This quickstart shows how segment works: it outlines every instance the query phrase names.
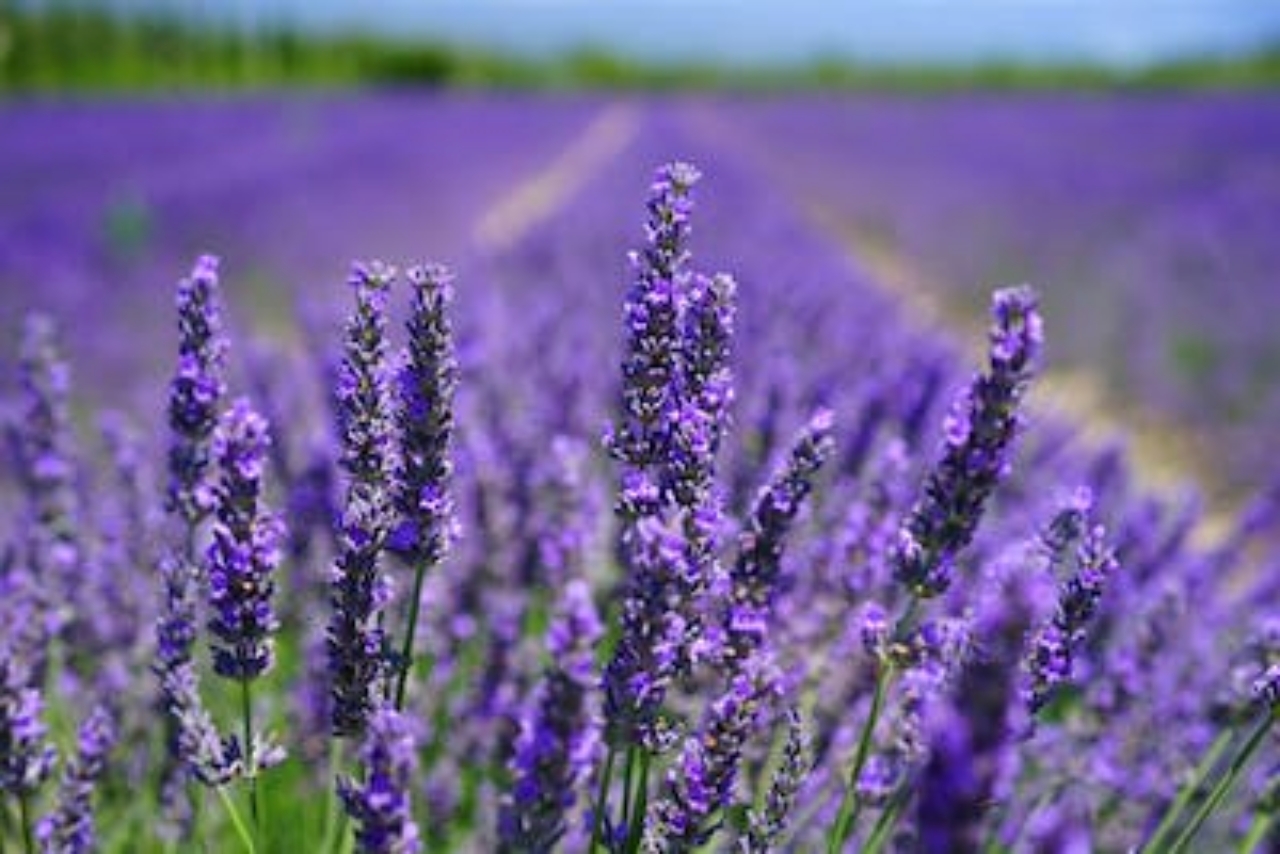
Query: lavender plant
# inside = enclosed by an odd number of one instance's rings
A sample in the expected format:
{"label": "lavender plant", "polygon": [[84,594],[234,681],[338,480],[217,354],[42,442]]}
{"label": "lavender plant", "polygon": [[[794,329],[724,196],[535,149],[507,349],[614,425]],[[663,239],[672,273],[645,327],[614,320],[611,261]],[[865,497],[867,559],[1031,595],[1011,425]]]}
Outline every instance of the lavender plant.
{"label": "lavender plant", "polygon": [[332,695],[332,724],[336,736],[360,735],[388,676],[386,637],[382,614],[390,597],[389,581],[382,572],[382,555],[394,521],[392,498],[393,456],[393,420],[389,377],[386,305],[394,271],[379,264],[354,266],[350,281],[356,296],[356,309],[346,329],[345,355],[339,377],[338,399],[343,446],[342,464],[349,477],[341,530],[341,548],[333,574],[332,615],[327,639]]}
{"label": "lavender plant", "polygon": [[[1093,448],[1072,427],[1028,408],[1027,389],[1043,347],[1038,299],[1025,287],[996,294],[986,366],[970,379],[954,346],[917,326],[819,238],[783,197],[742,165],[724,162],[716,193],[699,202],[699,256],[736,259],[736,277],[703,275],[692,263],[693,167],[663,166],[650,186],[643,246],[633,257],[620,343],[608,332],[616,306],[600,272],[630,239],[610,208],[646,161],[675,143],[706,156],[706,140],[675,121],[618,155],[620,167],[584,176],[580,195],[492,255],[460,264],[459,279],[492,285],[453,292],[451,276],[436,265],[409,269],[405,348],[393,358],[394,271],[376,262],[354,267],[340,352],[330,352],[317,320],[306,351],[271,348],[280,370],[257,364],[248,378],[258,408],[232,401],[216,261],[203,257],[179,287],[179,362],[168,393],[169,431],[156,446],[114,435],[105,451],[74,439],[79,408],[48,335],[27,338],[1,490],[0,570],[0,847],[58,850],[433,851],[817,851],[1264,850],[1275,842],[1275,722],[1280,649],[1267,495],[1206,547],[1199,504],[1152,493],[1127,473],[1123,451]],[[172,740],[158,751],[157,712],[128,665],[151,655]],[[97,608],[155,624],[154,650]],[[82,686],[111,687],[105,708],[81,719]],[[190,811],[171,834],[163,799]],[[610,420],[605,454],[584,438]],[[310,404],[332,399],[338,431]],[[278,744],[263,733],[285,719]],[[200,788],[225,802],[209,810]]]}

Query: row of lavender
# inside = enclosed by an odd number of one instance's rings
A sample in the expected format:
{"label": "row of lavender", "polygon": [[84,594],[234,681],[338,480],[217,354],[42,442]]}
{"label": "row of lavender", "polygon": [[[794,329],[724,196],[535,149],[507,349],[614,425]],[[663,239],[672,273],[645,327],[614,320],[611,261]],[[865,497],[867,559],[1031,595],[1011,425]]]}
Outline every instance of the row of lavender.
{"label": "row of lavender", "polygon": [[[156,405],[168,349],[164,336],[129,333],[165,329],[172,273],[210,245],[239,260],[237,276],[227,284],[237,327],[273,336],[292,331],[295,302],[309,299],[357,251],[397,257],[425,244],[453,259],[466,252],[476,221],[520,179],[569,144],[598,110],[596,99],[570,98],[541,102],[536,110],[498,98],[372,93],[356,97],[333,95],[92,103],[12,102],[0,108],[0,336],[16,340],[24,312],[34,305],[68,326],[94,316],[99,331],[67,341],[68,352],[83,369],[85,393],[106,404],[98,384],[112,386],[111,406]],[[5,352],[0,363],[12,367],[12,352]],[[10,387],[11,368],[0,385]]]}
{"label": "row of lavender", "polygon": [[1063,330],[1050,344],[1055,366],[1078,367],[1105,377],[1113,401],[1152,407],[1164,418],[1197,431],[1209,465],[1228,491],[1259,487],[1274,475],[1265,439],[1280,413],[1280,350],[1269,319],[1279,294],[1280,245],[1274,237],[1280,229],[1280,108],[1271,95],[1220,94],[1199,96],[957,97],[933,99],[816,99],[712,105],[706,110],[724,124],[721,140],[749,150],[760,166],[868,247],[907,260],[951,309],[969,314],[989,282],[1032,278],[1042,284],[1046,308]]}
{"label": "row of lavender", "polygon": [[3,622],[3,839],[84,851],[94,826],[103,849],[138,851],[169,844],[272,850],[339,850],[351,833],[363,850],[693,850],[705,841],[742,850],[1184,850],[1190,845],[1258,847],[1271,834],[1275,634],[1268,606],[1274,557],[1252,550],[1273,509],[1263,501],[1215,548],[1193,546],[1196,506],[1146,498],[1128,482],[1120,455],[1083,448],[1066,425],[1029,421],[1020,400],[1038,365],[1042,320],[1029,290],[997,296],[987,365],[971,379],[946,342],[916,330],[753,175],[724,162],[700,211],[699,254],[738,276],[704,275],[688,254],[696,172],[680,165],[659,172],[625,298],[617,247],[635,242],[616,200],[634,196],[647,166],[674,148],[703,158],[701,144],[657,114],[650,132],[509,253],[474,268],[455,294],[439,268],[358,267],[341,349],[320,345],[291,366],[251,362],[221,334],[217,267],[205,260],[180,288],[181,350],[171,385],[168,435],[141,438],[116,424],[103,454],[72,441],[67,377],[46,324],[30,323],[18,375]]}

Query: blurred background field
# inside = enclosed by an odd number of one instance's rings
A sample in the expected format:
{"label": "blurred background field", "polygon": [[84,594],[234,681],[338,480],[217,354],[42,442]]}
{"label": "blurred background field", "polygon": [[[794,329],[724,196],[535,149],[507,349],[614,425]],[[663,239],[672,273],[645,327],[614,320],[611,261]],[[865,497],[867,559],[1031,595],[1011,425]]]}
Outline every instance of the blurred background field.
{"label": "blurred background field", "polygon": [[[854,11],[805,2],[789,13],[759,2],[733,13],[718,4],[623,3],[604,11],[567,0],[373,5],[264,3],[186,4],[115,2],[8,2],[0,16],[0,326],[11,341],[24,310],[42,307],[74,327],[85,320],[111,333],[72,340],[74,362],[104,377],[138,377],[137,388],[155,390],[166,347],[167,288],[197,251],[224,254],[230,287],[254,294],[246,326],[294,342],[313,294],[334,291],[351,257],[432,257],[483,273],[507,247],[493,236],[545,217],[594,173],[612,171],[642,187],[648,166],[627,153],[651,144],[669,159],[696,145],[706,173],[742,169],[798,210],[812,229],[876,282],[952,329],[979,322],[987,293],[997,285],[1030,281],[1045,295],[1050,360],[1070,398],[1086,396],[1118,422],[1164,440],[1163,456],[1218,497],[1238,496],[1274,478],[1269,438],[1280,415],[1280,163],[1280,13],[1275,3],[1047,2],[1034,8],[977,0],[950,19],[938,4],[868,4]],[[596,274],[612,294],[623,284],[621,232]]]}

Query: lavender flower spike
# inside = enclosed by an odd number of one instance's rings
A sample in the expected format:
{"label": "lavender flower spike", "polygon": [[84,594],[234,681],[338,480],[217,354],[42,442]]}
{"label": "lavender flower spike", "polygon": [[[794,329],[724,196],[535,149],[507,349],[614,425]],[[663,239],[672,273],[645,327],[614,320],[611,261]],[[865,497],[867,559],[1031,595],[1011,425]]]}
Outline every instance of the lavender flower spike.
{"label": "lavender flower spike", "polygon": [[200,697],[198,676],[193,656],[198,608],[196,589],[197,573],[185,555],[172,548],[159,562],[163,591],[160,613],[156,621],[156,659],[153,669],[158,678],[165,705],[173,731],[170,741],[172,754],[189,774],[209,786],[220,786],[235,776],[231,763],[234,752],[219,733]]}
{"label": "lavender flower spike", "polygon": [[45,854],[87,854],[96,848],[92,798],[94,789],[106,770],[108,755],[117,741],[116,723],[107,708],[99,706],[94,708],[79,730],[77,753],[63,770],[56,809],[38,823],[36,835]]}
{"label": "lavender flower spike", "polygon": [[356,292],[356,310],[347,325],[344,360],[340,366],[337,391],[343,447],[342,464],[349,478],[341,530],[340,549],[332,579],[333,613],[327,635],[331,682],[333,729],[337,736],[360,734],[373,707],[387,671],[384,634],[380,617],[390,593],[381,571],[381,556],[393,522],[391,486],[394,469],[392,401],[388,382],[387,297],[394,273],[390,268],[376,263],[354,266],[350,281]]}
{"label": "lavender flower spike", "polygon": [[780,763],[773,775],[762,808],[749,810],[747,832],[740,838],[737,850],[740,854],[769,854],[786,828],[799,793],[813,764],[810,741],[797,709],[791,708],[786,713],[787,736]]}
{"label": "lavender flower spike", "polygon": [[671,480],[676,503],[693,511],[711,501],[715,459],[728,421],[728,412],[734,398],[733,377],[729,362],[729,350],[733,332],[736,284],[732,277],[722,274],[710,278],[696,273],[691,278],[683,324],[681,369],[678,388],[679,410],[672,433],[673,453]]}
{"label": "lavender flower spike", "polygon": [[364,770],[364,780],[345,778],[339,781],[339,794],[348,813],[357,824],[356,839],[360,851],[366,854],[414,854],[422,849],[419,830],[413,819],[409,792],[417,774],[416,745],[409,719],[389,707],[380,707],[370,714],[360,757]]}
{"label": "lavender flower spike", "polygon": [[699,608],[697,564],[690,565],[685,533],[672,517],[675,449],[673,431],[679,422],[682,339],[681,319],[689,276],[687,243],[692,202],[689,192],[700,176],[692,166],[676,163],[661,167],[649,192],[645,250],[631,256],[637,274],[624,306],[626,338],[623,362],[622,423],[605,439],[610,452],[620,463],[620,493],[615,509],[621,521],[621,560],[628,574],[621,636],[604,674],[609,743],[617,745],[651,737],[651,725],[671,679],[688,663],[696,632],[696,619],[691,619],[691,609]]}
{"label": "lavender flower spike", "polygon": [[617,508],[624,521],[656,514],[669,487],[667,467],[671,456],[671,425],[677,406],[678,357],[681,351],[680,317],[687,273],[689,221],[693,206],[689,192],[700,176],[694,167],[678,163],[659,168],[648,201],[647,246],[631,257],[637,275],[624,307],[626,338],[623,365],[622,424],[607,440],[611,453],[622,463],[622,491]]}
{"label": "lavender flower spike", "polygon": [[642,850],[648,854],[675,851],[688,851],[706,843],[718,828],[708,825],[713,815],[729,805],[733,797],[739,764],[762,707],[776,692],[776,673],[766,657],[756,657],[746,662],[732,680],[726,692],[714,700],[700,729],[685,740],[681,754],[668,772],[665,795],[654,805],[645,829]]}
{"label": "lavender flower spike", "polygon": [[453,507],[450,492],[452,468],[449,452],[454,423],[453,401],[457,380],[457,366],[447,309],[452,298],[451,275],[442,266],[412,267],[407,274],[413,290],[412,313],[408,324],[409,340],[398,378],[400,405],[399,412],[400,462],[395,485],[399,522],[390,545],[403,553],[415,572],[395,697],[397,707],[403,707],[405,690],[414,651],[414,641],[424,578],[428,570],[443,561],[452,535]]}
{"label": "lavender flower spike", "polygon": [[725,642],[723,653],[729,662],[746,659],[764,644],[768,620],[772,612],[785,538],[805,498],[812,489],[815,476],[834,450],[832,436],[833,414],[824,408],[813,415],[794,442],[788,459],[758,496],[747,526],[740,536],[738,557],[730,573],[731,587],[730,601],[725,619]]}
{"label": "lavender flower spike", "polygon": [[279,564],[284,533],[282,522],[262,505],[262,482],[270,439],[266,420],[241,399],[236,401],[221,421],[213,439],[214,456],[221,474],[217,488],[216,519],[207,556],[207,571],[212,611],[209,628],[213,636],[213,660],[215,672],[224,677],[237,680],[253,679],[265,673],[273,664],[273,636],[280,626],[271,603],[274,586],[273,575]]}
{"label": "lavender flower spike", "polygon": [[179,283],[177,298],[179,334],[179,363],[170,386],[169,415],[172,443],[169,453],[168,504],[191,525],[205,517],[212,509],[212,477],[209,471],[211,438],[225,391],[224,370],[227,346],[222,327],[217,258],[207,255],[199,257],[190,276]]}
{"label": "lavender flower spike", "polygon": [[[27,530],[26,574],[31,582],[29,591],[31,603],[45,613],[40,616],[40,630],[53,634],[72,635],[71,626],[82,607],[82,536],[79,501],[76,488],[76,465],[72,455],[73,440],[69,401],[70,371],[58,350],[54,325],[51,319],[39,314],[29,316],[24,324],[20,358],[20,381],[23,393],[21,419],[15,439],[30,515]],[[48,639],[40,639],[36,654],[43,656]]]}
{"label": "lavender flower spike", "polygon": [[552,662],[532,703],[522,717],[512,765],[513,785],[500,817],[501,851],[550,853],[564,832],[566,812],[573,806],[576,787],[589,773],[596,741],[590,718],[589,700],[595,680],[594,648],[604,632],[586,582],[575,578],[566,588],[556,617],[548,632],[547,643]]}
{"label": "lavender flower spike", "polygon": [[917,598],[938,596],[949,588],[956,555],[971,542],[987,501],[1008,469],[1014,439],[1022,424],[1017,408],[1029,383],[1043,340],[1042,323],[1034,293],[1027,287],[999,290],[994,297],[988,372],[977,377],[946,419],[944,457],[929,474],[922,493],[900,530],[891,557],[898,580]]}
{"label": "lavender flower spike", "polygon": [[1092,619],[1106,584],[1118,567],[1114,552],[1106,545],[1104,528],[1095,525],[1085,535],[1077,550],[1077,569],[1062,588],[1056,611],[1051,621],[1037,631],[1029,646],[1026,668],[1029,682],[1026,692],[1027,703],[1032,715],[1044,707],[1057,687],[1071,679],[1075,655],[1084,640],[1088,624]]}
{"label": "lavender flower spike", "polygon": [[453,400],[457,384],[457,366],[448,311],[452,298],[452,275],[441,266],[412,267],[406,274],[413,291],[408,344],[398,373],[400,457],[396,489],[400,524],[392,544],[414,564],[434,565],[442,560],[449,544],[452,507],[449,491],[452,470],[449,449],[454,427]]}
{"label": "lavender flower spike", "polygon": [[0,792],[19,797],[27,797],[36,792],[48,776],[57,754],[47,741],[47,729],[41,717],[44,703],[39,690],[31,686],[31,674],[10,648],[0,646]]}

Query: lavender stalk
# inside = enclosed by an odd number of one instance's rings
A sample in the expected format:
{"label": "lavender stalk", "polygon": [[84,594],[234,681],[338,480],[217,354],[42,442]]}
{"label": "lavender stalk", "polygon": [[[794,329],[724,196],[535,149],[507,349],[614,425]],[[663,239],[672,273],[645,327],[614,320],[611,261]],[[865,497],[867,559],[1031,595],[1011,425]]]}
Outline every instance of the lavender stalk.
{"label": "lavender stalk", "polygon": [[359,850],[365,854],[416,854],[422,846],[418,827],[412,816],[410,794],[416,775],[416,742],[409,720],[389,707],[380,707],[369,713],[360,758],[364,768],[364,779],[342,778],[339,782],[339,793],[348,814],[357,824],[356,839]]}
{"label": "lavender stalk", "polygon": [[444,559],[450,540],[453,508],[449,492],[452,472],[449,450],[453,427],[453,401],[458,375],[448,310],[452,297],[451,276],[442,266],[414,267],[406,274],[413,289],[412,313],[408,323],[409,341],[399,377],[399,429],[401,446],[397,498],[402,523],[393,536],[394,546],[404,554],[415,572],[408,617],[398,668],[394,702],[397,709],[404,708],[406,687],[413,663],[415,638],[425,576]]}
{"label": "lavender stalk", "polygon": [[92,711],[79,731],[77,752],[63,770],[60,783],[56,810],[37,825],[36,835],[45,854],[87,854],[97,848],[92,799],[95,787],[106,771],[108,756],[117,741],[117,727],[112,715],[105,707],[98,706]]}
{"label": "lavender stalk", "polygon": [[354,736],[362,732],[379,695],[387,673],[386,640],[382,620],[390,592],[381,567],[383,549],[392,527],[393,430],[391,396],[388,384],[387,299],[394,273],[391,269],[377,263],[354,266],[350,281],[356,293],[356,310],[347,324],[345,354],[339,373],[338,399],[343,446],[342,465],[349,477],[340,538],[340,551],[332,578],[332,613],[327,639],[333,704],[331,721],[336,736]]}
{"label": "lavender stalk", "polygon": [[245,777],[249,779],[254,824],[261,822],[257,788],[260,757],[255,755],[252,700],[252,683],[270,669],[274,661],[274,635],[280,627],[273,608],[274,574],[280,562],[284,530],[281,521],[263,506],[262,491],[269,444],[268,424],[245,400],[237,400],[223,417],[214,436],[213,451],[220,477],[216,490],[216,519],[207,556],[207,569],[212,615],[208,625],[213,638],[213,668],[218,675],[240,683]]}

